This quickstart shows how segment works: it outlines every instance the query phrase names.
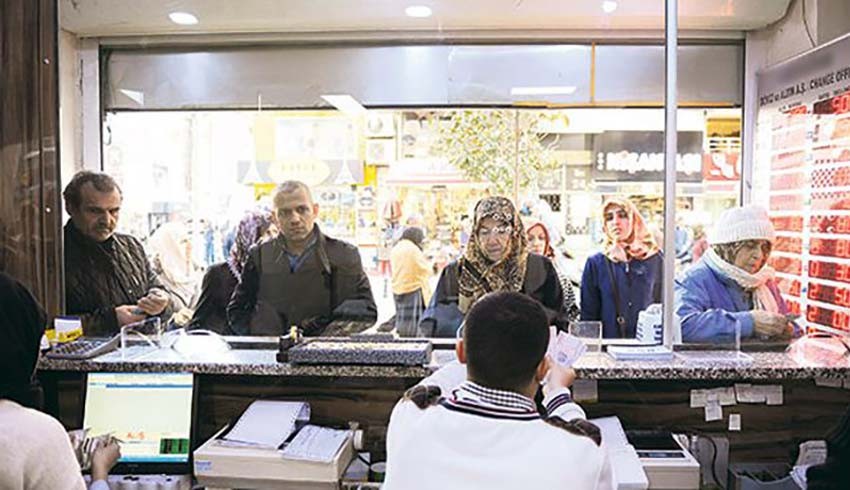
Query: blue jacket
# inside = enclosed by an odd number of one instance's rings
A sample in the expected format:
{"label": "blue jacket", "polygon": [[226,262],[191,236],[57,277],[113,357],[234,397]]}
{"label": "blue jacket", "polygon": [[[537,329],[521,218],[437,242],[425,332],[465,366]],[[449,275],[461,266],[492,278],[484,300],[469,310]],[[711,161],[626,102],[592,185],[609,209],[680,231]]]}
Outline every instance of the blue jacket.
{"label": "blue jacket", "polygon": [[625,338],[634,338],[639,313],[651,304],[661,302],[663,254],[658,253],[645,260],[633,260],[626,263],[612,263],[603,253],[598,253],[588,258],[583,272],[581,284],[581,320],[598,320],[603,322],[603,338],[617,338],[621,337],[616,318],[615,296],[608,267],[610,263],[613,276],[617,283],[617,295],[619,299],[619,311],[625,318]]}
{"label": "blue jacket", "polygon": [[[717,273],[707,266],[704,260],[700,260],[679,279],[675,283],[675,311],[681,322],[683,342],[734,342],[736,325],[740,325],[742,338],[752,337],[753,333],[753,318],[749,311],[753,309],[752,295],[732,280]],[[779,307],[780,313],[784,314],[789,311],[774,282],[769,282],[768,286],[772,291]]]}

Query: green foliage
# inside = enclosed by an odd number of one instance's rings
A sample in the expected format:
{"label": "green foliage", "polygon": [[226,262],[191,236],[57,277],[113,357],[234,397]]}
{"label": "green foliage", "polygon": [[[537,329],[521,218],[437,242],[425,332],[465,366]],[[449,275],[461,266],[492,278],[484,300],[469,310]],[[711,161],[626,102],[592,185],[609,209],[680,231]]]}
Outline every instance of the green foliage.
{"label": "green foliage", "polygon": [[439,135],[436,147],[437,153],[443,155],[470,181],[488,182],[495,193],[511,196],[514,192],[515,180],[518,179],[520,192],[536,181],[541,173],[551,171],[559,167],[552,150],[558,139],[544,144],[544,134],[538,132],[539,125],[547,116],[541,111],[509,110],[483,110],[467,109],[442,113],[440,117],[449,117],[439,123]]}

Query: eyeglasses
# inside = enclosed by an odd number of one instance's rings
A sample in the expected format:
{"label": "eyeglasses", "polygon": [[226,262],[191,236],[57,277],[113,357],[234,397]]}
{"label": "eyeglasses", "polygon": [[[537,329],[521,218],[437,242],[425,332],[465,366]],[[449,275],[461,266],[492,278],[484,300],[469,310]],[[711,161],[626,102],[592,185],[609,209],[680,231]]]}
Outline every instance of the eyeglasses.
{"label": "eyeglasses", "polygon": [[491,229],[487,229],[483,228],[478,231],[478,236],[481,241],[487,241],[490,237],[503,238],[507,237],[512,231],[512,227],[507,225],[495,227]]}

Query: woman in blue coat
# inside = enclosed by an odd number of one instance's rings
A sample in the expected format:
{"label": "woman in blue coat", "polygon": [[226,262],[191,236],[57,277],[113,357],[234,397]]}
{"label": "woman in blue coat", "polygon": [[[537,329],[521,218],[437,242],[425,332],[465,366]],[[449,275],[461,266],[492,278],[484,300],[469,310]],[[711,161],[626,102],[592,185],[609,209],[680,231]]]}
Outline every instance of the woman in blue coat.
{"label": "woman in blue coat", "polygon": [[635,205],[627,199],[612,198],[603,205],[603,230],[605,234],[604,251],[591,256],[586,262],[581,283],[581,301],[580,320],[595,320],[603,322],[603,338],[634,338],[638,314],[648,306],[661,301],[662,270],[663,260],[660,250]]}
{"label": "woman in blue coat", "polygon": [[776,234],[765,210],[757,206],[744,206],[725,211],[716,224],[711,239],[711,246],[702,257],[675,285],[675,310],[681,322],[683,342],[734,342],[736,331],[740,330],[742,338],[756,337],[765,338],[788,338],[794,331],[786,316],[788,309],[774,281],[774,270],[767,263]]}

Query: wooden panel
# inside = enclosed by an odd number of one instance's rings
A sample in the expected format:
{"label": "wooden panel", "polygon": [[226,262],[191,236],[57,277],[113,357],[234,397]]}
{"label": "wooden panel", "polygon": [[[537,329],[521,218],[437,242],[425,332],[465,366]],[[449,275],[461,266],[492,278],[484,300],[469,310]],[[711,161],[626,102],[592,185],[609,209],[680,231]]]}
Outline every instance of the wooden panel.
{"label": "wooden panel", "polygon": [[58,119],[57,20],[55,0],[1,0],[0,5],[0,122],[0,267],[26,284],[52,315],[60,311],[61,252],[58,240],[61,216],[59,204],[58,160],[56,155]]}

